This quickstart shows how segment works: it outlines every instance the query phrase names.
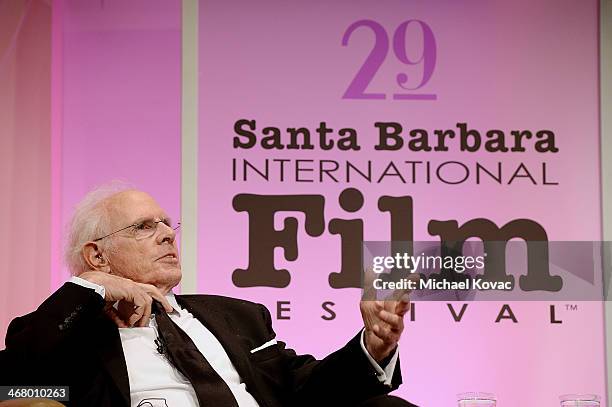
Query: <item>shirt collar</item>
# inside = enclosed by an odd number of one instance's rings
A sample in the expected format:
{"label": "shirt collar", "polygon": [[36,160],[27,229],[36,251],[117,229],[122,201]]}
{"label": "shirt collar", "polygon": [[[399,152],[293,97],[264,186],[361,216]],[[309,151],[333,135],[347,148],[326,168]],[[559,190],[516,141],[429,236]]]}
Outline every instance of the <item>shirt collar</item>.
{"label": "shirt collar", "polygon": [[177,314],[181,316],[184,312],[184,311],[180,305],[179,305],[173,292],[169,292],[165,297],[173,308],[174,308],[174,310],[171,314],[177,313]]}

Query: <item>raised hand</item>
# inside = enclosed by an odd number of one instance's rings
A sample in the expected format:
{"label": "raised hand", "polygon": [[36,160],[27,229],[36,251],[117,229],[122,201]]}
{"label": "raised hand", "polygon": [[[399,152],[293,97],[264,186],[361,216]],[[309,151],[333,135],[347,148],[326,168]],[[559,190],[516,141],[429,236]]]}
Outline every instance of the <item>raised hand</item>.
{"label": "raised hand", "polygon": [[[364,337],[366,349],[375,360],[379,362],[391,354],[397,346],[404,329],[404,316],[410,309],[409,290],[397,290],[380,300],[380,295],[385,293],[376,290],[373,284],[378,275],[371,269],[366,269],[364,273],[364,290],[362,300],[360,304],[360,309],[365,328],[365,333]],[[411,274],[408,278],[414,281],[418,281],[420,277],[416,274]]]}
{"label": "raised hand", "polygon": [[365,327],[365,341],[366,349],[378,363],[391,354],[396,347],[404,329],[404,316],[410,308],[410,301],[407,293],[403,293],[399,299],[379,300],[371,300],[361,301],[360,308]]}
{"label": "raised hand", "polygon": [[[91,282],[99,285],[105,287],[105,301],[108,303],[104,310],[119,327],[144,327],[148,326],[151,314],[151,306],[153,298],[163,305],[167,312],[172,312],[173,308],[157,287],[149,284],[138,283],[128,279],[111,274],[99,271],[88,271],[79,275],[79,277]],[[118,301],[117,310],[112,306]]]}

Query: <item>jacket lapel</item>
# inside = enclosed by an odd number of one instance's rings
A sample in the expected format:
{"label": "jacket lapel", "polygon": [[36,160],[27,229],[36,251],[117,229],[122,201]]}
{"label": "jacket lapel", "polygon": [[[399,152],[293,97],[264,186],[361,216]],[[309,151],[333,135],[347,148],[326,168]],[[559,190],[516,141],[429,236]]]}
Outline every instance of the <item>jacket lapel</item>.
{"label": "jacket lapel", "polygon": [[97,343],[95,347],[102,364],[103,364],[121,395],[125,406],[131,406],[128,372],[118,328],[109,318],[102,317],[100,321],[101,329],[95,337]]}
{"label": "jacket lapel", "polygon": [[249,358],[248,352],[240,343],[239,337],[231,327],[230,321],[223,314],[210,304],[203,305],[204,297],[199,297],[196,302],[191,298],[178,295],[176,297],[178,303],[190,311],[202,324],[208,328],[219,341],[228,355],[240,376],[245,383],[249,392],[256,399],[260,406],[264,407],[268,405],[265,399],[257,390],[261,387],[258,382],[256,377],[253,373]]}

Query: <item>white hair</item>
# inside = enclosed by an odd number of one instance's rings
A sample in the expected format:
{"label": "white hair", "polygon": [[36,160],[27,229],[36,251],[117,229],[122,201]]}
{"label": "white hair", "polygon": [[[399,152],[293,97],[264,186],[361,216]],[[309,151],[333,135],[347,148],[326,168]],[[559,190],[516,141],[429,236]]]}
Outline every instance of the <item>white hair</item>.
{"label": "white hair", "polygon": [[[129,190],[135,189],[125,182],[121,181],[113,181],[109,183],[99,186],[92,190],[76,205],[75,210],[67,229],[67,238],[65,250],[65,261],[72,275],[78,275],[90,269],[84,259],[82,250],[85,244],[112,232],[110,222],[107,200],[118,193]],[[112,250],[112,239],[104,239],[98,242],[99,247],[103,250]]]}

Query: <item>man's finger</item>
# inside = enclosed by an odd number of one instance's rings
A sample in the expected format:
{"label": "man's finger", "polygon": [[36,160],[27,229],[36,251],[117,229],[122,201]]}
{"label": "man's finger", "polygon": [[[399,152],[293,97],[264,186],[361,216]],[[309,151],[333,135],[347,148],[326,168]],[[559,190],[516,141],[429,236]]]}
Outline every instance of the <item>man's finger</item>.
{"label": "man's finger", "polygon": [[[412,292],[412,290],[407,288],[399,289],[394,290],[388,298],[388,300],[395,301],[399,301],[403,298],[408,295]],[[420,278],[420,274],[416,273],[413,273],[408,276],[408,280],[414,284],[418,287],[418,285]]]}
{"label": "man's finger", "polygon": [[399,335],[395,333],[388,327],[381,327],[378,323],[373,328],[374,334],[387,345],[395,345],[399,339]]}
{"label": "man's finger", "polygon": [[149,294],[156,300],[161,303],[164,308],[166,312],[170,312],[174,311],[174,309],[165,296],[164,296],[159,292],[154,292]]}
{"label": "man's finger", "polygon": [[143,296],[145,296],[145,301],[146,301],[142,318],[138,321],[138,326],[141,327],[147,327],[149,324],[149,322],[151,314],[152,299],[151,298],[148,294],[144,293],[143,292]]}
{"label": "man's finger", "polygon": [[149,295],[154,299],[161,303],[164,308],[167,312],[172,312],[174,309],[165,296],[161,294],[161,292],[155,286],[148,284],[144,284],[138,283],[138,285],[142,287],[147,293]]}
{"label": "man's finger", "polygon": [[387,297],[387,301],[398,301],[405,295],[409,294],[411,291],[407,289],[396,289]]}
{"label": "man's finger", "polygon": [[128,328],[128,325],[115,313],[117,312],[113,313],[111,311],[110,316],[112,321],[116,324],[118,328]]}
{"label": "man's finger", "polygon": [[406,314],[410,309],[410,300],[408,294],[405,294],[398,302],[396,306],[395,313],[398,315],[402,316]]}
{"label": "man's finger", "polygon": [[376,275],[371,267],[364,270],[364,276],[362,297],[362,301],[369,301],[376,300],[377,296],[376,290],[373,285],[374,279],[375,281]]}
{"label": "man's finger", "polygon": [[128,326],[125,322],[120,316],[116,309],[110,304],[108,305],[110,306],[105,307],[105,312],[111,319],[119,328],[127,328]]}
{"label": "man's finger", "polygon": [[402,325],[403,320],[402,317],[396,314],[392,313],[388,311],[383,310],[381,311],[380,311],[378,315],[380,319],[390,325],[392,329],[399,329]]}
{"label": "man's finger", "polygon": [[146,308],[146,300],[143,293],[139,291],[134,290],[131,296],[131,301],[134,305],[133,314],[129,317],[128,322],[129,326],[134,326],[143,316],[145,312]]}

